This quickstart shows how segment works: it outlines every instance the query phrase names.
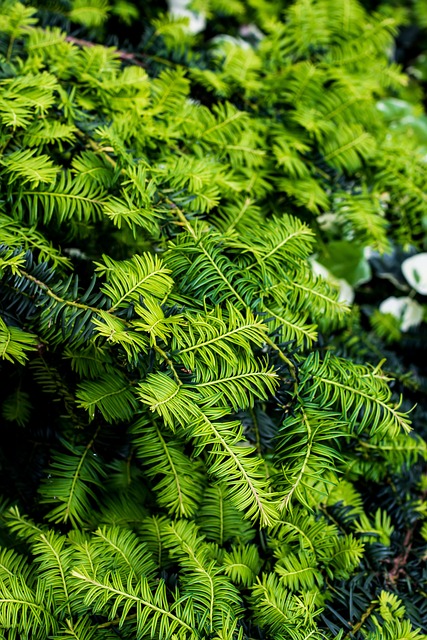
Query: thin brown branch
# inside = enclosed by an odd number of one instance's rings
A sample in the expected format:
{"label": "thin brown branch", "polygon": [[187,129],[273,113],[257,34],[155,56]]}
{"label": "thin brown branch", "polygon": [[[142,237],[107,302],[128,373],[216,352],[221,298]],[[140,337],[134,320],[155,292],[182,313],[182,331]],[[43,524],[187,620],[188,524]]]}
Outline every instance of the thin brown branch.
{"label": "thin brown branch", "polygon": [[[146,66],[143,62],[138,59],[138,54],[130,53],[119,49],[115,49],[116,52],[119,58],[123,61],[145,68]],[[68,42],[74,44],[79,47],[84,48],[90,48],[96,46],[104,46],[87,40],[76,38],[72,36],[68,36],[64,39]]]}
{"label": "thin brown branch", "polygon": [[398,578],[401,574],[405,572],[405,568],[412,546],[412,540],[414,533],[414,528],[410,528],[406,533],[403,543],[403,550],[401,554],[394,558],[393,562],[393,566],[388,574],[388,579],[391,583],[395,583]]}
{"label": "thin brown branch", "polygon": [[[127,62],[146,69],[148,65],[139,59],[140,57],[149,59],[151,61],[157,62],[173,68],[178,67],[184,68],[184,65],[155,55],[146,54],[141,52],[137,53],[130,53],[114,47],[113,46],[118,56],[123,62]],[[104,45],[83,39],[76,38],[72,36],[67,36],[64,40],[81,48],[90,48],[96,46],[106,47]]]}

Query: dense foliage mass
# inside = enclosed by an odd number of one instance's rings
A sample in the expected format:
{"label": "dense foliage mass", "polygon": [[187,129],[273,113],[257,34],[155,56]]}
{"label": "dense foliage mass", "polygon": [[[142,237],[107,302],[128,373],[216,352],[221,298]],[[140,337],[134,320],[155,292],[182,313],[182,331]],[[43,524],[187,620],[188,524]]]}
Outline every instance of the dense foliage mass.
{"label": "dense foliage mass", "polygon": [[[0,312],[1,402],[4,436],[0,450],[2,495],[0,538],[0,637],[5,639],[218,638],[413,640],[427,638],[426,569],[427,522],[423,396],[427,385],[423,365],[423,273],[399,267],[410,256],[423,259],[427,221],[425,120],[420,79],[391,60],[399,24],[387,6],[366,10],[356,0],[214,1],[193,3],[201,34],[191,32],[188,17],[173,17],[155,3],[95,0],[26,4],[10,0],[0,4],[0,185]],[[400,314],[375,309],[379,302],[401,290],[407,294]],[[355,287],[358,305],[349,305]],[[417,320],[404,314],[416,308]]]}

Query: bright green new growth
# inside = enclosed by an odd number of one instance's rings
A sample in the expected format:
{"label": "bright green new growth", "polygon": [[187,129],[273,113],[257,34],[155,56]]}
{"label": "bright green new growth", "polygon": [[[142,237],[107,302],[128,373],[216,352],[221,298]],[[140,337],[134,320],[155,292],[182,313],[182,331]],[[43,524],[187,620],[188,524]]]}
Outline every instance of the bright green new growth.
{"label": "bright green new growth", "polygon": [[[2,519],[0,571],[0,637],[5,639],[210,638],[228,640],[254,637],[297,640],[335,638],[320,616],[342,580],[349,579],[372,543],[390,544],[392,526],[385,511],[367,515],[351,482],[361,477],[384,478],[391,469],[425,456],[425,442],[410,433],[410,421],[380,364],[361,364],[323,345],[350,326],[351,312],[334,287],[314,273],[310,259],[318,244],[316,215],[333,207],[347,238],[385,250],[389,234],[402,241],[417,241],[426,205],[420,186],[426,175],[425,163],[399,133],[390,136],[375,101],[406,82],[399,69],[387,62],[385,51],[397,30],[393,19],[379,15],[368,17],[356,1],[298,0],[287,9],[284,22],[275,3],[249,3],[266,35],[257,48],[243,49],[237,42],[222,42],[185,73],[180,63],[149,74],[137,64],[125,64],[113,47],[74,45],[58,27],[40,26],[33,9],[16,1],[1,4],[0,132],[2,201],[0,215],[0,354],[6,383],[2,410],[6,428],[19,425],[25,461],[33,445],[38,462],[14,491],[7,488]],[[425,638],[411,624],[398,598],[384,590],[372,604],[371,625],[363,638]],[[96,27],[108,5],[75,1],[69,18]],[[179,48],[180,30],[162,17],[155,22],[156,34],[172,57]],[[340,529],[327,510],[339,502],[351,510],[349,530]],[[1,455],[6,475],[21,462],[19,454]],[[202,88],[209,98],[193,99]]]}

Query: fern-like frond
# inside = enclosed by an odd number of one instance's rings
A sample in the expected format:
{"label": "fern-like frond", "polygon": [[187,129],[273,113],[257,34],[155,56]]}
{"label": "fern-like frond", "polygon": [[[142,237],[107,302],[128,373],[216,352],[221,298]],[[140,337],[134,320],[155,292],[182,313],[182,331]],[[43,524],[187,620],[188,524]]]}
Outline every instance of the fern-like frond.
{"label": "fern-like frond", "polygon": [[[379,470],[381,458],[385,463],[383,470],[385,473],[386,467],[403,466],[405,465],[410,466],[415,464],[421,459],[427,459],[427,445],[423,439],[417,434],[411,432],[410,437],[405,433],[396,433],[391,432],[382,438],[381,432],[368,439],[363,437],[359,439],[356,446],[356,450],[362,459],[368,453],[375,456]],[[356,474],[362,470],[357,470],[357,463],[354,470]]]}
{"label": "fern-like frond", "polygon": [[49,156],[45,154],[38,154],[36,149],[26,149],[21,151],[15,151],[8,154],[4,155],[0,163],[4,167],[3,171],[7,174],[8,178],[9,184],[19,181],[20,184],[29,184],[36,189],[40,183],[45,184],[53,184],[59,171],[59,167],[55,166]]}
{"label": "fern-like frond", "polygon": [[102,578],[92,575],[84,568],[76,568],[71,571],[75,591],[81,594],[83,601],[81,608],[82,613],[89,610],[112,621],[118,617],[117,625],[119,629],[127,620],[129,616],[133,615],[132,622],[136,638],[156,633],[160,640],[168,640],[172,638],[174,633],[178,633],[190,639],[196,638],[193,607],[190,600],[183,601],[177,593],[174,600],[169,603],[164,582],[160,581],[155,591],[151,590],[147,579],[143,578],[134,586],[125,581],[116,573],[108,574]]}
{"label": "fern-like frond", "polygon": [[218,103],[210,110],[203,106],[192,107],[192,119],[183,123],[184,129],[201,144],[205,148],[209,149],[211,145],[222,146],[228,143],[233,143],[243,131],[248,122],[248,114],[244,111],[239,110],[229,102]]}
{"label": "fern-like frond", "polygon": [[302,386],[304,396],[308,399],[321,398],[322,406],[339,409],[349,426],[357,432],[367,431],[372,435],[378,435],[396,437],[401,431],[410,432],[410,423],[406,414],[399,412],[400,401],[393,403],[391,390],[389,386],[389,379],[384,375],[379,367],[375,368],[365,365],[360,365],[353,363],[349,367],[348,362],[328,353],[322,362],[318,353],[313,353],[306,362],[308,368],[303,367],[304,371]]}
{"label": "fern-like frond", "polygon": [[328,472],[332,472],[336,465],[342,458],[337,445],[332,446],[338,439],[346,434],[346,425],[341,421],[340,414],[320,409],[316,404],[307,403],[298,408],[293,416],[286,418],[276,437],[275,457],[276,463],[281,469],[284,478],[278,477],[277,482],[283,496],[280,504],[282,509],[291,508],[292,501],[296,500],[310,508],[312,499],[312,492],[317,490],[313,486],[319,480],[325,480]]}
{"label": "fern-like frond", "polygon": [[273,218],[262,224],[255,239],[252,235],[246,238],[244,242],[231,240],[230,244],[250,255],[253,262],[247,266],[247,270],[277,269],[278,265],[293,265],[298,265],[312,253],[314,240],[314,234],[308,226],[296,218],[285,214],[280,218]]}
{"label": "fern-like frond", "polygon": [[85,446],[73,445],[66,441],[62,441],[63,450],[53,452],[51,461],[39,488],[40,503],[49,505],[51,509],[46,516],[49,522],[60,523],[71,522],[74,526],[85,524],[90,517],[91,511],[96,500],[95,489],[101,487],[106,475],[102,460],[92,451],[96,435]]}
{"label": "fern-like frond", "polygon": [[219,306],[210,313],[184,316],[185,324],[173,326],[172,351],[174,358],[183,363],[186,368],[191,371],[195,370],[199,363],[208,369],[214,369],[218,366],[218,362],[224,361],[224,366],[237,367],[241,358],[246,354],[250,357],[254,345],[261,348],[267,327],[248,309],[244,314],[228,303],[224,314]]}
{"label": "fern-like frond", "polygon": [[149,111],[149,115],[158,116],[164,113],[179,113],[180,110],[190,90],[190,85],[188,80],[184,76],[184,70],[180,68],[175,69],[165,69],[151,82],[152,100],[151,107]]}
{"label": "fern-like frond", "polygon": [[224,482],[207,487],[204,493],[201,505],[197,515],[197,521],[200,531],[210,540],[222,546],[229,541],[237,543],[245,544],[254,539],[255,531],[248,521],[243,518],[243,514],[236,508],[229,498],[227,484]]}
{"label": "fern-like frond", "polygon": [[100,376],[107,371],[112,363],[112,358],[108,350],[104,347],[100,347],[94,344],[90,344],[89,346],[76,350],[68,348],[64,349],[64,359],[70,362],[71,367],[80,377],[94,379]]}
{"label": "fern-like frond", "polygon": [[133,321],[132,326],[139,331],[139,329],[150,334],[150,344],[155,345],[157,339],[166,343],[168,342],[172,331],[172,325],[177,324],[182,324],[183,320],[180,314],[166,315],[165,311],[157,300],[146,297],[144,299],[144,305],[136,305],[135,311],[141,320],[137,320]]}
{"label": "fern-like frond", "polygon": [[153,585],[156,566],[145,544],[141,542],[136,534],[119,526],[111,527],[104,526],[97,529],[91,538],[89,545],[89,553],[91,561],[96,568],[97,576],[113,573],[120,576],[124,583],[131,580],[134,585],[142,578],[146,578],[151,586]]}
{"label": "fern-like frond", "polygon": [[77,348],[85,344],[92,335],[94,330],[93,320],[101,312],[89,303],[99,304],[100,309],[106,304],[101,294],[93,292],[96,282],[95,276],[89,286],[80,296],[78,277],[71,276],[64,280],[55,280],[49,288],[47,282],[52,279],[52,272],[43,273],[43,280],[37,278],[37,269],[31,269],[32,274],[22,270],[21,282],[27,282],[27,287],[31,282],[35,284],[34,298],[37,306],[41,325],[43,329],[43,338],[53,344],[57,344],[64,340],[68,342],[71,348]]}
{"label": "fern-like frond", "polygon": [[37,337],[17,327],[7,325],[0,316],[0,358],[12,362],[17,362],[23,365],[28,358],[28,352],[35,351],[38,341]]}
{"label": "fern-like frond", "polygon": [[92,640],[98,637],[107,640],[114,639],[112,634],[107,628],[106,633],[98,629],[98,625],[94,624],[89,616],[82,616],[76,620],[66,619],[65,622],[61,622],[59,626],[59,632],[51,636],[51,640],[64,640],[64,638],[72,640]]}
{"label": "fern-like frond", "polygon": [[374,138],[360,125],[347,125],[340,127],[339,131],[323,145],[323,152],[325,161],[341,170],[351,172],[357,171],[363,162],[365,162],[373,156],[376,150],[376,143]]}
{"label": "fern-like frond", "polygon": [[155,190],[154,185],[149,185],[148,192],[143,200],[136,198],[134,194],[124,192],[121,198],[110,196],[103,205],[103,214],[107,217],[120,229],[126,226],[130,228],[136,236],[137,230],[143,229],[156,236],[158,230],[156,216],[149,201],[149,197]]}
{"label": "fern-like frond", "polygon": [[142,418],[132,426],[133,440],[136,450],[136,454],[146,469],[146,475],[153,479],[153,489],[159,506],[166,508],[170,514],[182,517],[191,517],[197,511],[203,490],[204,478],[199,465],[188,457],[184,452],[184,443],[177,437],[171,438],[162,432],[158,424]]}
{"label": "fern-like frond", "polygon": [[76,180],[81,183],[88,182],[100,185],[105,188],[109,188],[114,180],[114,172],[102,156],[90,151],[84,151],[73,158],[71,166]]}
{"label": "fern-like frond", "polygon": [[323,555],[329,555],[337,537],[339,532],[338,528],[324,519],[318,517],[312,513],[311,514],[304,508],[300,506],[296,506],[291,513],[286,515],[286,520],[282,520],[274,527],[270,541],[270,545],[275,551],[276,558],[286,557],[290,547],[294,552],[303,551],[309,554],[319,555],[320,559]]}
{"label": "fern-like frond", "polygon": [[170,291],[173,285],[173,279],[169,276],[170,271],[157,256],[146,253],[142,255],[135,255],[130,260],[116,261],[105,255],[102,263],[96,263],[98,273],[106,277],[106,282],[102,287],[102,291],[111,301],[110,313],[116,309],[127,308],[131,304],[139,304],[145,295],[162,300]]}
{"label": "fern-like frond", "polygon": [[170,563],[169,555],[164,543],[165,532],[170,523],[169,519],[162,515],[152,515],[146,517],[141,524],[139,534],[141,539],[146,545],[151,554],[153,560],[159,568],[167,567]]}
{"label": "fern-like frond", "polygon": [[312,589],[316,586],[322,587],[323,579],[317,564],[317,558],[313,555],[306,552],[300,552],[297,554],[291,553],[281,557],[279,562],[275,566],[275,571],[279,574],[281,583],[292,591],[296,591],[300,589]]}
{"label": "fern-like frond", "polygon": [[93,420],[98,409],[104,419],[108,422],[116,422],[122,420],[126,421],[131,419],[137,407],[136,399],[133,393],[128,380],[117,372],[113,373],[107,373],[95,380],[85,380],[79,383],[76,394],[78,406],[88,411],[89,415],[89,420]]}
{"label": "fern-like frond", "polygon": [[[135,366],[141,358],[141,355],[147,353],[149,346],[147,338],[139,331],[134,331],[130,328],[128,323],[109,312],[101,310],[97,310],[96,317],[93,317],[91,324],[98,336],[104,338],[108,345],[120,345],[126,355],[129,362]],[[137,322],[135,328],[139,328]]]}
{"label": "fern-like frond", "polygon": [[246,273],[225,254],[222,237],[205,225],[197,225],[193,231],[180,234],[165,255],[165,261],[174,274],[175,281],[179,284],[182,294],[191,296],[201,300],[208,299],[216,306],[228,299],[234,304],[243,309],[247,306],[252,306],[257,296],[258,283],[250,272]]}
{"label": "fern-like frond", "polygon": [[327,572],[332,577],[345,579],[349,577],[362,558],[364,553],[364,543],[357,539],[351,534],[336,538],[334,546],[330,549],[328,555],[324,557]]}
{"label": "fern-like frond", "polygon": [[109,5],[107,0],[75,0],[72,6],[72,9],[69,13],[69,18],[74,22],[82,24],[88,27],[100,27],[106,20],[108,16]]}
{"label": "fern-like frond", "polygon": [[268,302],[263,304],[263,309],[266,315],[266,319],[269,323],[269,328],[279,330],[280,334],[281,342],[285,343],[294,341],[299,346],[309,346],[317,340],[317,325],[308,322],[309,311],[305,311],[299,312],[292,312],[287,305],[277,306]]}
{"label": "fern-like frond", "polygon": [[46,633],[53,634],[59,629],[58,621],[52,611],[52,604],[47,597],[48,589],[43,581],[39,581],[34,590],[29,587],[18,578],[10,581],[8,586],[4,581],[0,586],[0,623],[1,629],[9,633],[11,637],[16,637],[16,631],[24,638],[34,638],[34,640],[42,640],[46,638]]}
{"label": "fern-like frond", "polygon": [[34,586],[34,582],[35,582],[32,569],[26,557],[17,553],[16,550],[4,548],[0,552],[0,568],[1,584],[5,586],[11,585],[15,582],[17,583],[21,582],[31,587]]}
{"label": "fern-like frond", "polygon": [[216,228],[226,235],[237,234],[241,232],[250,233],[254,227],[259,225],[263,220],[262,209],[250,197],[228,200],[227,203],[219,207],[212,222]]}
{"label": "fern-like frond", "polygon": [[308,178],[290,179],[292,178],[279,178],[277,181],[278,188],[300,207],[306,208],[311,212],[316,214],[329,209],[329,198],[327,193],[320,183],[309,176]]}
{"label": "fern-like frond", "polygon": [[75,139],[75,126],[62,123],[55,120],[43,119],[43,120],[34,124],[27,128],[23,140],[23,145],[33,147],[55,143],[59,143],[60,150],[62,141],[72,143]]}
{"label": "fern-like frond", "polygon": [[247,545],[237,546],[233,545],[230,551],[224,554],[223,563],[224,572],[235,584],[247,587],[251,586],[254,582],[260,570],[262,562],[260,558],[257,546],[253,544],[245,544]]}
{"label": "fern-like frond", "polygon": [[[261,576],[252,588],[251,598],[254,617],[260,627],[269,629],[272,634],[289,634],[304,630],[305,634],[314,630],[315,626],[313,622],[314,616],[322,611],[316,605],[317,591],[305,592],[303,598],[312,622],[307,629],[307,620],[303,606],[298,597],[287,590],[280,582],[277,574],[269,573]],[[301,636],[294,634],[299,640]]]}
{"label": "fern-like frond", "polygon": [[[17,77],[7,78],[1,80],[0,118],[5,126],[14,129],[20,127],[27,127],[37,114],[44,114],[55,101],[54,91],[58,86],[57,77],[47,72],[36,74],[31,73],[23,74]],[[9,11],[13,12],[15,8],[22,7],[27,10],[21,3],[14,3],[14,9],[9,4]],[[26,157],[17,155],[15,159],[19,162],[19,158]],[[30,153],[31,158],[35,153]],[[14,34],[13,38],[18,37]]]}
{"label": "fern-like frond", "polygon": [[209,472],[219,480],[226,480],[230,489],[230,497],[239,509],[244,510],[248,518],[259,518],[263,525],[271,524],[277,518],[273,497],[268,492],[268,486],[265,476],[259,471],[263,460],[253,456],[254,448],[243,440],[242,426],[238,421],[227,422],[223,420],[229,411],[222,409],[208,408],[201,410],[197,404],[197,395],[179,385],[163,373],[147,376],[147,381],[139,385],[139,396],[142,401],[150,406],[151,410],[159,413],[173,429],[178,422],[188,437],[193,440],[197,455],[207,449],[207,463]]}
{"label": "fern-like frond", "polygon": [[[342,323],[349,310],[347,305],[338,300],[338,290],[321,277],[317,277],[305,267],[288,276],[280,282],[272,284],[271,288],[266,288],[264,294],[274,296],[276,303],[285,304],[295,312],[303,313],[308,312],[309,316],[321,324],[321,319],[327,317],[329,326]],[[268,299],[265,304],[269,304]]]}
{"label": "fern-like frond", "polygon": [[31,402],[29,394],[18,387],[15,391],[4,400],[1,409],[3,418],[7,421],[17,423],[20,427],[24,427],[29,421],[32,412],[33,406]]}
{"label": "fern-like frond", "polygon": [[46,225],[53,219],[59,224],[67,222],[74,225],[78,222],[92,222],[100,220],[105,202],[105,193],[102,187],[98,184],[87,181],[76,181],[68,172],[62,171],[57,179],[47,188],[38,187],[34,184],[31,188],[26,188],[18,193],[22,201],[18,202],[15,206],[21,217],[27,219],[30,224],[36,224],[41,218]]}
{"label": "fern-like frond", "polygon": [[327,505],[333,505],[339,503],[346,507],[350,507],[350,512],[353,517],[364,513],[363,508],[363,501],[361,496],[352,483],[342,478],[332,489],[328,496]]}
{"label": "fern-like frond", "polygon": [[355,532],[359,535],[362,542],[368,543],[378,540],[383,546],[390,546],[391,540],[391,536],[395,528],[391,523],[391,519],[388,513],[380,508],[378,508],[371,520],[365,513],[361,513],[354,525]]}
{"label": "fern-like frond", "polygon": [[39,262],[47,262],[51,264],[53,268],[60,268],[64,267],[69,268],[71,265],[69,258],[65,256],[55,247],[45,239],[44,235],[32,227],[23,226],[22,223],[16,222],[6,215],[0,214],[0,244],[4,245],[11,248],[22,248],[31,250],[33,254]]}
{"label": "fern-like frond", "polygon": [[147,510],[144,504],[147,498],[148,492],[146,486],[138,482],[133,482],[127,491],[118,491],[113,493],[107,485],[99,505],[99,510],[92,513],[91,526],[100,526],[104,525],[113,526],[118,526],[138,530],[142,527],[147,517]]}
{"label": "fern-like frond", "polygon": [[71,616],[72,611],[70,599],[71,595],[71,589],[69,573],[73,562],[72,551],[66,544],[66,537],[58,534],[52,530],[45,533],[41,533],[34,538],[31,547],[37,567],[37,573],[38,579],[49,591],[55,607],[56,617],[64,619],[65,616]]}
{"label": "fern-like frond", "polygon": [[183,204],[190,210],[204,212],[210,211],[219,204],[221,193],[220,189],[223,178],[224,169],[220,163],[211,161],[207,158],[199,158],[192,156],[172,157],[164,168],[165,180],[175,193],[174,200]]}
{"label": "fern-like frond", "polygon": [[203,402],[215,399],[220,405],[227,404],[235,411],[254,406],[255,400],[265,400],[268,396],[273,394],[278,384],[278,377],[273,368],[266,363],[254,362],[241,358],[236,366],[232,367],[226,362],[219,360],[216,369],[202,369],[196,368],[193,375],[193,381],[191,385],[184,385],[194,390],[199,394]]}
{"label": "fern-like frond", "polygon": [[361,195],[343,193],[337,195],[335,202],[339,217],[343,219],[356,234],[365,245],[370,245],[376,250],[382,253],[387,253],[391,247],[387,236],[388,224],[384,211],[381,206],[380,200],[372,195],[363,194]]}
{"label": "fern-like frond", "polygon": [[225,575],[221,575],[221,569],[208,556],[208,547],[198,535],[197,527],[192,523],[181,520],[171,524],[165,535],[165,542],[173,557],[178,557],[182,568],[182,593],[193,600],[199,631],[205,630],[208,634],[222,626],[223,619],[229,617],[235,617],[241,612],[241,604],[239,592]]}

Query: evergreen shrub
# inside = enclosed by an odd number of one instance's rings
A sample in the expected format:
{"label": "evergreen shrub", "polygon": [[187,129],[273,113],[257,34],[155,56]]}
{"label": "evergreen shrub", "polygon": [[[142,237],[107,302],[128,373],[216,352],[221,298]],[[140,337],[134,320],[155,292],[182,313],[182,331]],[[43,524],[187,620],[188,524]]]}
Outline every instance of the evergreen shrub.
{"label": "evergreen shrub", "polygon": [[[376,313],[377,302],[403,288],[422,310],[424,293],[404,280],[399,263],[425,248],[427,213],[425,150],[414,123],[404,127],[401,102],[422,119],[421,90],[390,57],[399,24],[386,9],[369,13],[355,0],[238,1],[209,0],[192,5],[206,14],[203,33],[190,33],[187,18],[173,18],[157,4],[99,0],[47,1],[30,5],[8,0],[0,4],[0,184],[0,327],[2,442],[0,449],[1,506],[0,539],[0,637],[9,640],[148,638],[171,639],[427,639],[426,570],[427,525],[424,424],[425,365],[412,354],[425,327],[406,330],[390,313]],[[357,304],[349,304],[353,287]]]}

